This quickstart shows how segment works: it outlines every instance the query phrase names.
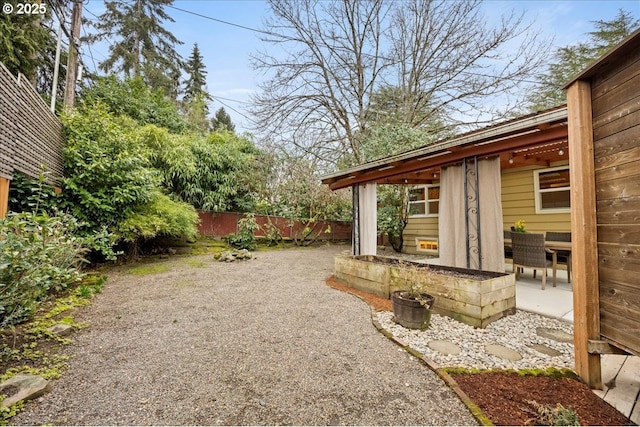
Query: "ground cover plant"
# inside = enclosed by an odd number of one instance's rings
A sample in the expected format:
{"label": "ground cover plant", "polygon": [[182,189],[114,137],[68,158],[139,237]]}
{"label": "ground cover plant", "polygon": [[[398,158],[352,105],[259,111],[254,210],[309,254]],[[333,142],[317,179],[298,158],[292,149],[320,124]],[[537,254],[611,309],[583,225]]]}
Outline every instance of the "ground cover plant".
{"label": "ground cover plant", "polygon": [[52,293],[59,292],[80,281],[82,274],[79,269],[84,260],[83,256],[86,252],[85,241],[74,234],[78,227],[78,223],[73,217],[63,214],[55,216],[25,212],[26,213],[10,213],[6,219],[0,220],[0,327],[16,324],[29,318],[35,310],[38,302],[50,297]]}
{"label": "ground cover plant", "polygon": [[[71,338],[59,336],[48,329],[57,324],[71,325],[76,330],[88,326],[74,321],[74,312],[79,308],[90,304],[94,294],[100,293],[107,278],[101,274],[88,274],[76,286],[57,292],[57,299],[47,301],[38,306],[31,320],[16,325],[4,326],[0,329],[0,382],[21,374],[38,375],[48,380],[60,378],[70,357],[63,350],[64,346],[71,343]],[[10,407],[0,406],[0,425],[7,425],[11,418],[21,411],[23,406],[22,401]]]}

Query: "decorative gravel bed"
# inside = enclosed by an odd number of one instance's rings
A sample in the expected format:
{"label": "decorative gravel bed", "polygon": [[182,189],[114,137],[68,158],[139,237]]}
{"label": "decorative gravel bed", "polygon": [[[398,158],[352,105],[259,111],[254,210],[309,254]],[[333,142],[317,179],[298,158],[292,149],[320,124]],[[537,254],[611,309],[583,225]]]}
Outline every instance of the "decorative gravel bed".
{"label": "decorative gravel bed", "polygon": [[[536,332],[541,328],[559,331],[573,335],[573,327],[570,323],[541,316],[536,314],[518,310],[515,315],[508,316],[492,323],[484,329],[472,327],[448,317],[432,314],[430,328],[424,331],[406,329],[393,321],[393,312],[381,311],[376,313],[377,318],[383,328],[442,367],[462,367],[482,369],[524,369],[553,367],[574,369],[574,349],[572,343],[559,341],[541,336]],[[511,361],[487,353],[485,345],[497,344],[515,351],[521,355],[523,359],[516,361]],[[459,347],[460,354],[444,354],[429,347],[429,343],[437,340],[448,341]],[[561,353],[557,356],[549,356],[531,347],[535,345],[541,345]]]}

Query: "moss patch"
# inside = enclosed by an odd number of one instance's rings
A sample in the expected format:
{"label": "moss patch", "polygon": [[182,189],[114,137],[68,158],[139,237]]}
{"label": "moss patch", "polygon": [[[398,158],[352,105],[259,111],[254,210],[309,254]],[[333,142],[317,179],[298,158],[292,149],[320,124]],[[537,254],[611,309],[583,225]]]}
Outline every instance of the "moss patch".
{"label": "moss patch", "polygon": [[160,274],[168,272],[171,270],[171,266],[165,262],[160,263],[158,262],[151,262],[147,263],[133,267],[128,268],[126,271],[128,274],[140,276],[149,275]]}

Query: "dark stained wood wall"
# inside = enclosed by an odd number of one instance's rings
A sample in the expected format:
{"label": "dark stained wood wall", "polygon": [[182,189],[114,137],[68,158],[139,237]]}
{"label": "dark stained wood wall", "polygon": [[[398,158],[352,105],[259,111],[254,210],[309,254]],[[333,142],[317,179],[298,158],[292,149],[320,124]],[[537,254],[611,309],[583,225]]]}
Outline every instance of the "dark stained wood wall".
{"label": "dark stained wood wall", "polygon": [[640,38],[636,37],[631,46],[626,47],[624,54],[613,57],[591,80],[591,93],[592,99],[598,244],[600,309],[600,331],[603,339],[640,356]]}

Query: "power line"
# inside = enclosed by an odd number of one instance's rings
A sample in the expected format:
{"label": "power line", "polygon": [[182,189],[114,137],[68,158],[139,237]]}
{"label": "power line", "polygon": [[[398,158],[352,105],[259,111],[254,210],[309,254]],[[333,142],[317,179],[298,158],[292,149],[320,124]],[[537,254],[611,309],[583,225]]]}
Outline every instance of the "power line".
{"label": "power line", "polygon": [[[226,103],[221,100],[222,99],[226,99],[228,98],[218,97],[212,95],[211,97],[219,102],[224,106],[228,108],[244,118],[250,122],[254,124],[257,124],[257,122],[243,113],[232,107]],[[235,102],[239,102],[241,101],[237,101]]]}
{"label": "power line", "polygon": [[209,20],[227,25],[232,26],[250,31],[267,35],[275,36],[285,38],[284,36],[266,31],[257,29],[223,20],[202,14],[184,9],[176,7],[172,5],[166,5],[166,7],[199,17]]}

